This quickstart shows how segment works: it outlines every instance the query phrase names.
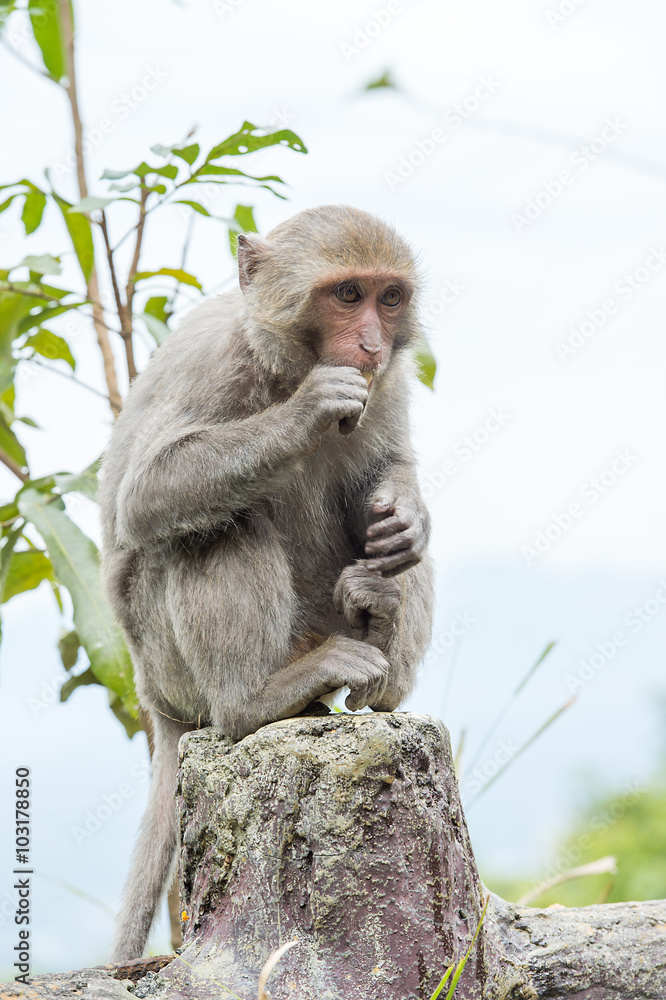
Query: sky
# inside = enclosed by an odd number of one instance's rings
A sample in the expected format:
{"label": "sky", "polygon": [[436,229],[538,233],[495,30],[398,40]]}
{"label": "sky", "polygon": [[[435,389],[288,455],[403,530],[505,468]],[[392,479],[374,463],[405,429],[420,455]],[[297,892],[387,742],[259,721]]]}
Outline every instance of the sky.
{"label": "sky", "polygon": [[[307,156],[278,148],[248,158],[247,169],[280,174],[288,183],[286,202],[254,189],[208,193],[210,211],[229,215],[237,202],[252,204],[262,233],[302,208],[343,202],[374,212],[395,225],[416,248],[423,272],[422,317],[438,366],[434,392],[419,384],[413,395],[413,422],[422,487],[432,514],[438,602],[432,645],[408,707],[443,717],[457,746],[465,732],[461,786],[473,843],[483,876],[545,873],[576,815],[596,793],[646,787],[663,755],[664,655],[666,636],[665,424],[666,138],[663,113],[665,8],[656,1],[414,0],[368,3],[243,0],[119,1],[112,8],[81,0],[76,6],[79,87],[90,152],[91,194],[105,194],[101,170],[133,167],[155,143],[174,144],[196,125],[202,146],[234,132],[244,120],[294,129],[309,147]],[[33,771],[36,843],[35,968],[55,970],[102,962],[147,787],[145,743],[127,740],[98,689],[82,688],[63,707],[55,701],[62,675],[54,645],[62,624],[44,587],[7,604],[3,618],[0,718],[6,741],[0,800],[7,804],[14,768],[27,762]],[[70,127],[64,96],[17,60],[36,58],[19,16],[0,50],[0,89],[5,96],[1,183],[50,169],[63,195],[74,197]],[[104,401],[52,374],[34,368],[18,377],[18,408],[47,430],[21,429],[34,475],[83,468],[101,452],[112,426]],[[197,217],[187,263],[210,293],[232,287],[236,278],[224,227]],[[55,214],[27,241],[15,212],[0,214],[0,267],[28,253],[60,252],[64,245]],[[178,266],[188,217],[176,207],[157,217],[147,238],[142,267]],[[99,358],[87,327],[75,323],[57,328],[71,339],[81,381],[103,390]],[[484,735],[531,665],[553,639],[557,643],[473,762]],[[0,885],[0,969],[11,949],[9,872]],[[97,539],[96,509],[86,499],[72,498],[71,514]],[[523,756],[518,751],[544,721],[575,695],[577,699]],[[396,88],[363,90],[388,69]],[[151,940],[155,952],[167,948],[164,920]],[[1,806],[0,836],[9,842],[10,816]],[[2,471],[0,497],[12,496],[16,486]],[[516,757],[506,774],[489,786],[501,763]],[[137,345],[141,364],[148,360],[149,344]],[[64,257],[64,281],[75,272]]]}

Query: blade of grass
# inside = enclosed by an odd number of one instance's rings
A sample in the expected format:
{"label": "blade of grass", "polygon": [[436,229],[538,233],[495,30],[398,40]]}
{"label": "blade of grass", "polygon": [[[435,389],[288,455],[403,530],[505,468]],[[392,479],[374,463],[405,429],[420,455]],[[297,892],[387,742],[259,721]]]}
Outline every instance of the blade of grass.
{"label": "blade of grass", "polygon": [[446,1000],[452,1000],[456,987],[471,953],[473,947],[479,934],[484,921],[490,898],[489,893],[485,901],[481,915],[474,934],[467,950],[456,966],[452,965],[448,967],[443,977],[429,1000],[436,1000],[453,973],[453,978],[446,996]]}
{"label": "blade of grass", "polygon": [[492,777],[480,790],[466,806],[468,810],[505,772],[522,754],[525,750],[535,742],[542,733],[554,723],[558,717],[572,705],[576,700],[576,696],[574,696],[554,712],[527,741]]}
{"label": "blade of grass", "polygon": [[451,964],[447,969],[443,977],[435,991],[430,999],[431,1000],[437,1000],[441,992],[454,970],[455,966]]}
{"label": "blade of grass", "polygon": [[446,1000],[452,1000],[459,980],[471,953],[473,947],[479,934],[484,921],[490,898],[489,893],[485,901],[484,905],[475,933],[465,954],[458,964],[448,991],[446,996]]}
{"label": "blade of grass", "polygon": [[542,882],[519,898],[516,905],[521,906],[528,906],[547,891],[567,881],[583,877],[609,873],[617,874],[617,864],[615,856],[605,856],[597,860],[568,870]]}
{"label": "blade of grass", "polygon": [[550,641],[534,664],[530,668],[513,691],[493,722],[478,746],[477,750],[467,768],[466,773],[472,769],[478,760],[482,752],[485,748],[512,706],[515,700],[539,667],[550,653],[556,644],[556,641]]}
{"label": "blade of grass", "polygon": [[275,966],[286,952],[299,942],[297,939],[288,942],[273,952],[271,954],[264,965],[260,975],[258,987],[258,1000],[268,1000],[268,995],[266,992],[266,986],[269,978]]}
{"label": "blade of grass", "polygon": [[461,731],[457,748],[454,757],[454,769],[457,776],[460,774],[460,769],[466,734],[466,730],[464,727]]}

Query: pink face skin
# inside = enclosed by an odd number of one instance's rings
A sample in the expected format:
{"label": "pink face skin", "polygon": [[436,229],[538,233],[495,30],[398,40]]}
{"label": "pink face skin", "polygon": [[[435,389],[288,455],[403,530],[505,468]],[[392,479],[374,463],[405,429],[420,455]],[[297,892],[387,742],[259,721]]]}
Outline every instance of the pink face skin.
{"label": "pink face skin", "polygon": [[324,363],[355,367],[365,372],[375,372],[389,360],[393,344],[411,294],[411,288],[404,280],[393,275],[383,275],[373,272],[368,274],[356,273],[316,290],[321,333],[320,356]]}

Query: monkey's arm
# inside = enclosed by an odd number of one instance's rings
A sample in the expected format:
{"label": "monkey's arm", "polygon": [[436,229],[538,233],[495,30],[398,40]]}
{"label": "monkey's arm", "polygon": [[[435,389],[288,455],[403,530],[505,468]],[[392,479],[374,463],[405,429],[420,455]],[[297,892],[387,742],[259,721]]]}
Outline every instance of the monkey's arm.
{"label": "monkey's arm", "polygon": [[342,571],[334,592],[334,603],[351,627],[365,630],[365,642],[380,649],[390,664],[385,686],[376,702],[369,705],[376,710],[394,710],[410,692],[415,682],[417,668],[430,643],[433,603],[432,568],[427,557],[407,572],[396,577],[388,577],[369,571],[365,560],[359,560]]}
{"label": "monkey's arm", "polygon": [[322,367],[312,370],[290,399],[250,416],[217,424],[182,424],[178,430],[160,434],[147,443],[145,433],[135,443],[117,493],[115,505],[116,542],[126,547],[144,547],[195,532],[205,532],[232,522],[237,513],[266,496],[268,490],[289,475],[295,463],[313,450],[324,430],[339,420],[360,415],[367,398],[367,383],[356,369],[339,367]]}
{"label": "monkey's arm", "polygon": [[365,499],[362,529],[365,553],[368,558],[366,565],[369,570],[379,572],[384,576],[395,576],[416,565],[423,558],[430,535],[430,519],[420,494],[415,468],[412,462],[398,460],[387,465]]}

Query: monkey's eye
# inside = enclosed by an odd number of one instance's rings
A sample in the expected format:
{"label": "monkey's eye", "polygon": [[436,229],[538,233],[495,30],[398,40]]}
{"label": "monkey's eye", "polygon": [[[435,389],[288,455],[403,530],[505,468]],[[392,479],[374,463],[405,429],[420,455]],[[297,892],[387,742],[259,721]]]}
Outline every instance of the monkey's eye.
{"label": "monkey's eye", "polygon": [[381,300],[383,304],[392,307],[397,306],[401,300],[401,294],[399,290],[393,287],[385,292]]}
{"label": "monkey's eye", "polygon": [[336,297],[341,301],[349,303],[357,302],[361,299],[361,295],[357,286],[353,283],[347,283],[338,286],[335,290]]}

